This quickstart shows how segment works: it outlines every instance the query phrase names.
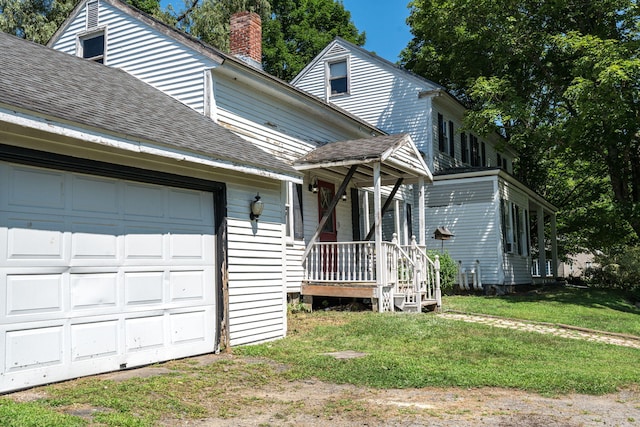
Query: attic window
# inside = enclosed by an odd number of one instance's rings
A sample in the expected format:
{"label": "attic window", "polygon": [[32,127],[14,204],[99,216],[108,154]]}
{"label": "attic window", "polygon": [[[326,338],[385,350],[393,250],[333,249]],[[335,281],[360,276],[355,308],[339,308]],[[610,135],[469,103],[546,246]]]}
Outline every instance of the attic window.
{"label": "attic window", "polygon": [[105,34],[103,30],[99,32],[94,32],[84,36],[79,36],[79,45],[78,56],[90,60],[100,63],[104,63],[105,51]]}
{"label": "attic window", "polygon": [[341,61],[333,62],[328,64],[329,76],[329,84],[330,96],[340,95],[348,93],[348,68],[346,60],[339,60]]}

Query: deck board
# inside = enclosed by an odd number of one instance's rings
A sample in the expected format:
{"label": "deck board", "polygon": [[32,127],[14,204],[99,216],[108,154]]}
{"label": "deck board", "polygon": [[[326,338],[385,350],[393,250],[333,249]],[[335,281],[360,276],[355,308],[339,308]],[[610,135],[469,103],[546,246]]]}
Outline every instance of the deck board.
{"label": "deck board", "polygon": [[302,295],[315,296],[340,297],[367,298],[376,298],[376,294],[377,284],[374,282],[359,282],[357,283],[351,282],[331,283],[315,282],[302,283],[301,292]]}

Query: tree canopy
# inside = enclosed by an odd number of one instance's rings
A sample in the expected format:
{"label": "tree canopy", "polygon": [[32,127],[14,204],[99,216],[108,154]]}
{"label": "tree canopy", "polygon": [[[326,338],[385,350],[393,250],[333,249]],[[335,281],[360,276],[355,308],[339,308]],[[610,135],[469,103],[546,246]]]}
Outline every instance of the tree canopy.
{"label": "tree canopy", "polygon": [[609,230],[615,235],[593,232],[586,246],[592,248],[613,244],[613,238],[620,243],[637,242],[640,235],[640,37],[639,10],[636,0],[561,0],[553,2],[533,0],[482,1],[472,0],[415,0],[410,3],[411,13],[409,18],[413,39],[401,54],[401,64],[411,71],[442,83],[470,107],[465,125],[479,133],[499,132],[521,153],[516,172],[518,178],[561,208],[561,224],[566,232],[579,232],[586,218]]}
{"label": "tree canopy", "polygon": [[284,80],[290,80],[335,37],[339,36],[361,46],[365,41],[365,34],[358,31],[351,20],[351,16],[342,3],[334,0],[186,0],[185,11],[165,14],[165,19],[170,23],[174,23],[183,30],[222,50],[228,50],[229,42],[229,18],[234,13],[245,10],[256,12],[261,15],[263,31],[263,66],[266,71]]}

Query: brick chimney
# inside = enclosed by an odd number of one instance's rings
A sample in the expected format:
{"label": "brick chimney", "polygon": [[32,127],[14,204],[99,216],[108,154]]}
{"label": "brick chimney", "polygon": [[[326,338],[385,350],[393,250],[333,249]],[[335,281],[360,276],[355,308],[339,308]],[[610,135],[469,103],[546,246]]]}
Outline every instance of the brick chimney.
{"label": "brick chimney", "polygon": [[262,53],[261,45],[262,39],[261,19],[259,15],[253,12],[244,11],[233,14],[230,19],[230,53],[253,66],[261,69]]}

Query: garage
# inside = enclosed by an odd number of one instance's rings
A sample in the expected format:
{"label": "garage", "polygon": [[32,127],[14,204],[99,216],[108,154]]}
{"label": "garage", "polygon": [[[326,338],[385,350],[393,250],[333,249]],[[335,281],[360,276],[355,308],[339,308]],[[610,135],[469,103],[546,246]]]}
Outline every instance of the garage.
{"label": "garage", "polygon": [[2,343],[0,392],[214,351],[218,342],[220,314],[217,309],[219,266],[216,227],[220,213],[215,211],[220,196],[212,189],[204,190],[205,185],[168,184],[172,177],[121,168],[109,174],[110,166],[76,159],[65,167],[51,168],[51,164],[64,165],[64,161],[49,154],[38,162],[0,161],[0,290],[3,302],[0,306],[0,339]]}

